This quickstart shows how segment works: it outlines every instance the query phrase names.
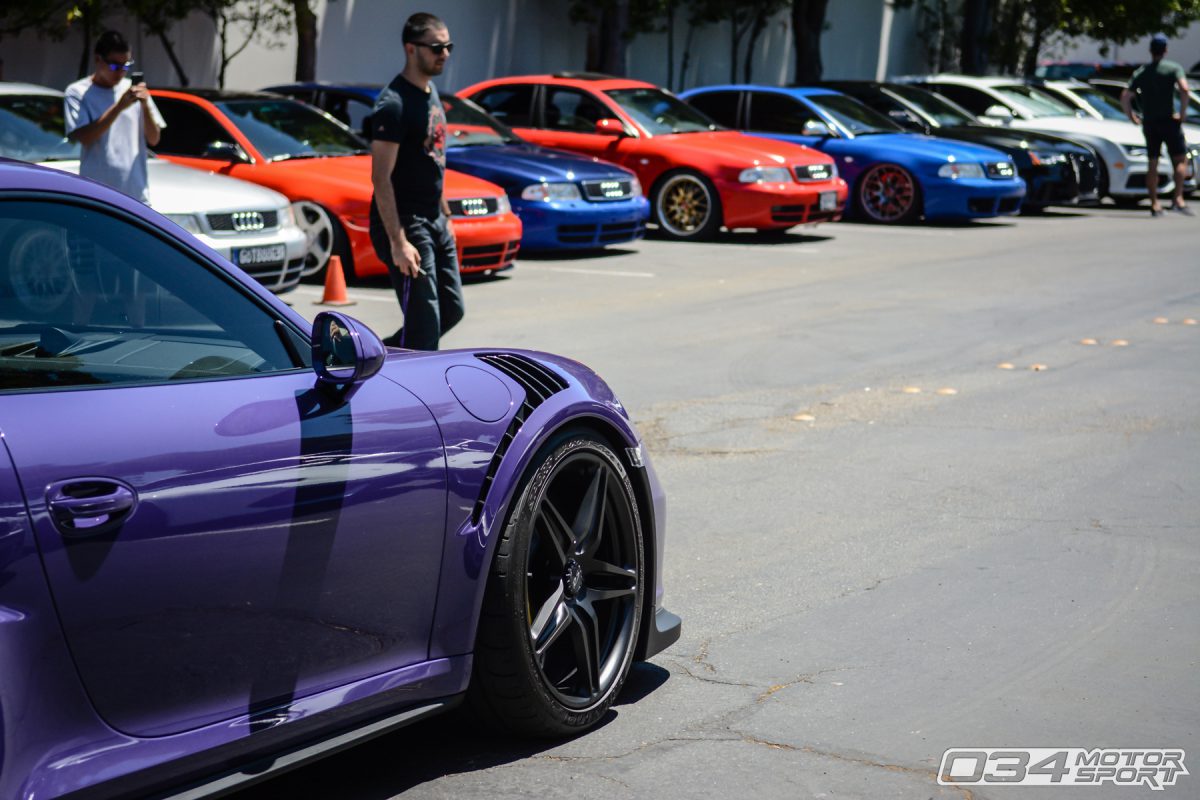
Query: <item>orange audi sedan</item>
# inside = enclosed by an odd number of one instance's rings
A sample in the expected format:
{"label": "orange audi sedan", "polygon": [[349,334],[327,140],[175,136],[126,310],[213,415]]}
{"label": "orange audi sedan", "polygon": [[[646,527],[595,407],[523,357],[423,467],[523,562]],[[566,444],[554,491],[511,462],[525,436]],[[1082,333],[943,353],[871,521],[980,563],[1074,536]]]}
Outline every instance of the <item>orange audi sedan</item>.
{"label": "orange audi sedan", "polygon": [[529,141],[600,158],[634,170],[651,203],[653,219],[669,237],[686,240],[711,238],[720,227],[770,230],[839,219],[849,193],[831,157],[804,146],[763,139],[728,130],[665,90],[645,82],[589,73],[561,73],[496,79],[478,83],[456,93],[474,100]]}
{"label": "orange audi sedan", "polygon": [[[151,92],[167,124],[155,152],[166,159],[203,170],[234,176],[279,191],[292,201],[299,226],[307,232],[309,247],[303,275],[312,276],[322,273],[331,255],[340,255],[348,276],[386,275],[386,267],[376,255],[369,239],[369,209],[372,193],[369,146],[346,126],[319,110],[297,101],[270,94],[199,89],[170,90],[156,89]],[[462,272],[494,272],[512,267],[522,234],[521,221],[512,212],[505,191],[492,183],[447,169],[445,183]]]}

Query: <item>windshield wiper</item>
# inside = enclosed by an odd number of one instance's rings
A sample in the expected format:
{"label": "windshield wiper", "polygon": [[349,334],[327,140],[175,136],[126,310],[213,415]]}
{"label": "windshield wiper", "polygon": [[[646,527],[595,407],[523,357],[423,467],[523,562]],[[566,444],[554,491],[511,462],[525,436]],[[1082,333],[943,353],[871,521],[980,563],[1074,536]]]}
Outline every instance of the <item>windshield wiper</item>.
{"label": "windshield wiper", "polygon": [[275,156],[270,159],[271,162],[276,162],[289,160],[312,159],[325,157],[324,154],[314,152],[312,153],[288,154],[283,154]]}

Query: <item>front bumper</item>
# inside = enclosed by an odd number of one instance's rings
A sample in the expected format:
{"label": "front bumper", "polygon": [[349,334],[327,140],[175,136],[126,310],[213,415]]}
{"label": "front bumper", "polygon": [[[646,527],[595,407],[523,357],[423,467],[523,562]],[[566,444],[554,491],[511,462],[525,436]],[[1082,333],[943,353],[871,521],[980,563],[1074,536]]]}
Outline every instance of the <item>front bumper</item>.
{"label": "front bumper", "polygon": [[660,607],[656,611],[644,639],[644,646],[635,656],[640,660],[646,660],[667,648],[678,640],[681,634],[681,619],[676,615],[665,609]]}
{"label": "front bumper", "polygon": [[1000,180],[986,178],[953,180],[937,177],[927,178],[925,183],[924,214],[926,219],[947,218],[978,218],[1017,214],[1026,193],[1026,184],[1021,178]]}
{"label": "front bumper", "polygon": [[[743,184],[736,182],[720,182],[716,185],[724,213],[724,225],[728,228],[782,229],[801,224],[809,224],[840,219],[845,207],[848,195],[848,186],[840,177],[828,180],[800,183],[796,182]],[[821,210],[820,195],[831,192],[836,196],[835,209]]]}
{"label": "front bumper", "polygon": [[484,217],[456,217],[451,220],[458,248],[460,273],[494,272],[512,267],[521,244],[522,234],[522,221],[512,212]]}
{"label": "front bumper", "polygon": [[[297,227],[293,226],[251,235],[243,234],[221,236],[204,233],[196,234],[196,238],[236,265],[276,295],[281,294],[294,288],[299,282],[307,248],[305,233]],[[283,245],[284,255],[283,260],[259,261],[255,258],[261,248],[273,247]]]}
{"label": "front bumper", "polygon": [[595,248],[607,245],[633,241],[643,236],[650,209],[649,202],[642,196],[631,199],[600,203],[584,201],[552,202],[513,200],[513,206],[523,225],[521,245],[525,250],[549,250],[575,248]]}

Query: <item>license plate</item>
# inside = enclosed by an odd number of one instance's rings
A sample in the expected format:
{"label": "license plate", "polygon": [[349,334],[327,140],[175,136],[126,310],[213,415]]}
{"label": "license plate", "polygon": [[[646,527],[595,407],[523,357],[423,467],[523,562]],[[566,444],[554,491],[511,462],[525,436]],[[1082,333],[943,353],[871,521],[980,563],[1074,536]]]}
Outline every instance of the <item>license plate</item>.
{"label": "license plate", "polygon": [[233,249],[233,262],[240,266],[248,266],[282,262],[286,256],[286,247],[283,244]]}
{"label": "license plate", "polygon": [[835,192],[824,192],[819,194],[819,209],[822,211],[829,211],[836,210],[837,206],[837,196]]}

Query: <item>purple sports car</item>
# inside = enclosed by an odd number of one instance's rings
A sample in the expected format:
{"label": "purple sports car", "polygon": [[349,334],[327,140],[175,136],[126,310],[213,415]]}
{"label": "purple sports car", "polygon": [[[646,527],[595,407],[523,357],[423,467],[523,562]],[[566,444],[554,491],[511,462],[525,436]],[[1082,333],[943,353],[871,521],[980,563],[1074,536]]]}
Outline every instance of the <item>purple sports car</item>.
{"label": "purple sports car", "polygon": [[0,780],[2,798],[101,797],[217,792],[465,702],[498,729],[551,737],[582,731],[605,715],[634,660],[649,658],[677,639],[681,622],[661,605],[664,497],[627,412],[601,379],[577,362],[540,353],[490,350],[429,353],[388,350],[368,328],[341,313],[323,312],[312,325],[227,261],[154,211],[89,181],[55,171],[0,159]]}

